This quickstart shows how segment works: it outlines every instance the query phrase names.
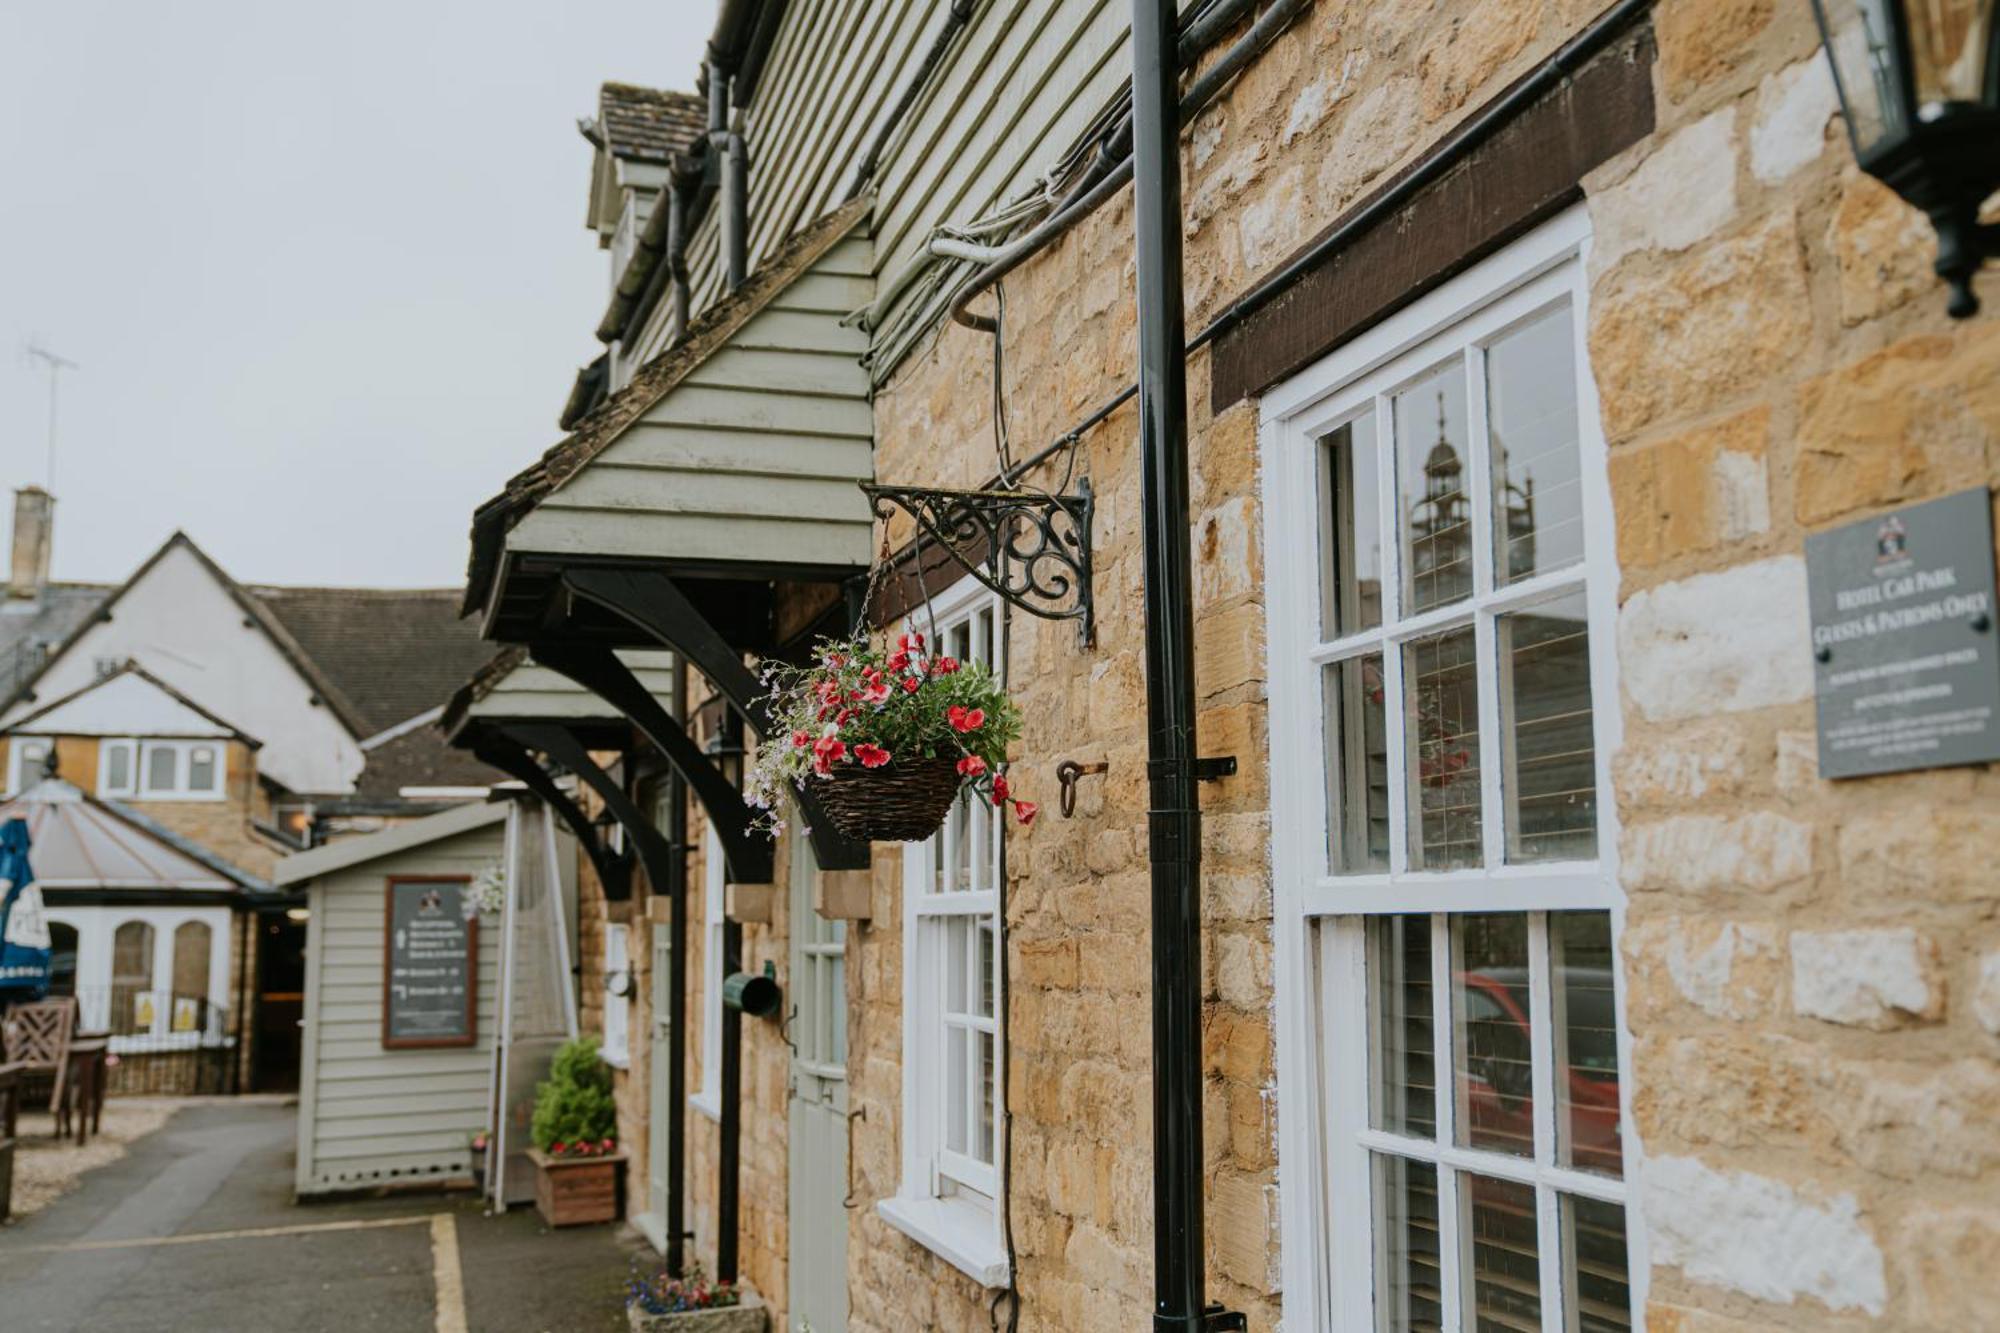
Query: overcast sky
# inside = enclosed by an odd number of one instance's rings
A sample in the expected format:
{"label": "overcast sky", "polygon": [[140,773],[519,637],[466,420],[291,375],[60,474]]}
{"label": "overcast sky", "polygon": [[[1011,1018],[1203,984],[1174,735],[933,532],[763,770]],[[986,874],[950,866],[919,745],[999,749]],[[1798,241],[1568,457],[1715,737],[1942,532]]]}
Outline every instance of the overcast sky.
{"label": "overcast sky", "polygon": [[180,527],[242,581],[424,587],[462,583],[470,510],[559,436],[554,422],[577,368],[600,350],[591,334],[607,299],[607,261],[583,226],[590,157],[576,126],[604,79],[691,88],[713,0],[346,0],[336,5],[264,0],[0,0],[0,483],[45,483],[46,375],[22,354],[31,336],[83,366],[62,380],[54,576],[117,581]]}

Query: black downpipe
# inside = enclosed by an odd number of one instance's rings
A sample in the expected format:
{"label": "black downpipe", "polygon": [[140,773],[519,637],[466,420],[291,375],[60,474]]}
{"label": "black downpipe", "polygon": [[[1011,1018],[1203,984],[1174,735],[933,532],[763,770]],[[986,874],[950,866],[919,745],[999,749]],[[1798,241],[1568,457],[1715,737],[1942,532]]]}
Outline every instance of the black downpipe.
{"label": "black downpipe", "polygon": [[721,190],[721,242],[728,291],[739,289],[747,277],[747,149],[742,137],[728,126],[732,71],[717,59],[713,45],[705,74],[708,97],[708,156],[719,169]]}
{"label": "black downpipe", "polygon": [[695,186],[683,183],[677,173],[670,173],[666,202],[668,210],[666,264],[671,303],[667,346],[677,344],[685,334],[690,316],[690,286],[685,254],[688,225],[688,195]]}
{"label": "black downpipe", "polygon": [[1153,1070],[1156,1330],[1197,1333],[1206,1327],[1199,922],[1200,822],[1197,791],[1183,276],[1176,4],[1173,0],[1134,0],[1132,28],[1140,467],[1144,541],[1150,867],[1152,903]]}
{"label": "black downpipe", "polygon": [[[677,1275],[685,1273],[686,1109],[688,890],[688,845],[687,790],[679,774],[670,772],[666,778],[669,800],[667,837],[670,847],[667,890],[670,910],[669,947],[672,972],[668,1003],[669,1045],[667,1175],[667,1195],[664,1205],[665,1257],[668,1270]],[[677,654],[671,677],[676,716],[685,717],[686,665]]]}

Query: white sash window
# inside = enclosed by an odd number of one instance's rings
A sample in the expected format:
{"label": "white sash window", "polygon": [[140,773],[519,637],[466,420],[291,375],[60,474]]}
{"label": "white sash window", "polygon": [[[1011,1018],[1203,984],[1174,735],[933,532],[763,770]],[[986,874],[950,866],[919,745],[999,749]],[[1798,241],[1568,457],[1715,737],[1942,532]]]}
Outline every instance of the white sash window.
{"label": "white sash window", "polygon": [[1603,1332],[1633,1328],[1644,1268],[1626,1213],[1628,1067],[1615,943],[1622,920],[1608,764],[1619,731],[1612,632],[1617,579],[1603,446],[1585,352],[1584,220],[1579,209],[1558,219],[1377,327],[1266,398],[1263,439],[1269,548],[1312,557],[1268,562],[1284,1159],[1320,1164],[1285,1176],[1287,1307],[1311,1329]]}

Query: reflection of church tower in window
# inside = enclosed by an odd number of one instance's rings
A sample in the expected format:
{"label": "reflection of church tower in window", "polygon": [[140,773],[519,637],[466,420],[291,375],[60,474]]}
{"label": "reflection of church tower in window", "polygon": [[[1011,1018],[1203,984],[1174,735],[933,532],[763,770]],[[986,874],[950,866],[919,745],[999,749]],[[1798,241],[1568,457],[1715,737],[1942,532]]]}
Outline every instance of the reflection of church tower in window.
{"label": "reflection of church tower in window", "polygon": [[1533,573],[1536,568],[1536,529],[1534,515],[1534,484],[1532,475],[1524,475],[1518,483],[1513,479],[1505,443],[1496,432],[1494,436],[1494,465],[1497,470],[1498,494],[1505,535],[1501,549],[1500,570],[1496,571],[1496,580],[1510,582]]}
{"label": "reflection of church tower in window", "polygon": [[1414,504],[1411,521],[1414,585],[1419,606],[1439,605],[1462,597],[1470,591],[1472,571],[1468,499],[1463,482],[1463,464],[1449,436],[1443,391],[1438,392],[1438,438],[1424,461],[1424,496]]}

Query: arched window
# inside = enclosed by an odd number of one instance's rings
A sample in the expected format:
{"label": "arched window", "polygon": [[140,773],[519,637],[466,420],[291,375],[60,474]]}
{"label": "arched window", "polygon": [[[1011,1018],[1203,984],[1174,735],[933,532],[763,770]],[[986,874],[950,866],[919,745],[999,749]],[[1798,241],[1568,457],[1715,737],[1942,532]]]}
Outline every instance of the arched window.
{"label": "arched window", "polygon": [[154,929],[144,921],[128,921],[118,926],[114,934],[111,1020],[114,1032],[127,1034],[151,1032],[157,1008],[153,993]]}
{"label": "arched window", "polygon": [[76,926],[52,921],[49,925],[51,938],[50,993],[55,996],[73,996],[76,991],[76,978],[79,946]]}
{"label": "arched window", "polygon": [[197,1031],[202,1025],[202,1016],[208,998],[212,933],[209,924],[189,920],[177,927],[173,936],[172,993],[172,1031]]}

